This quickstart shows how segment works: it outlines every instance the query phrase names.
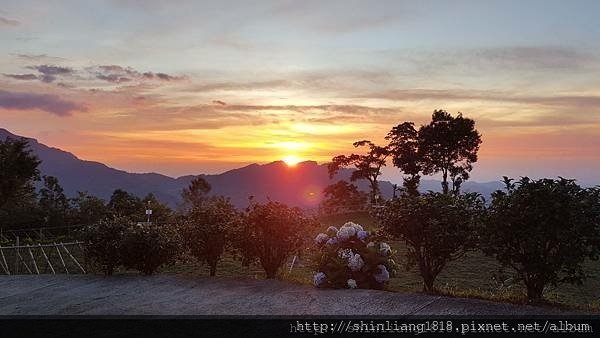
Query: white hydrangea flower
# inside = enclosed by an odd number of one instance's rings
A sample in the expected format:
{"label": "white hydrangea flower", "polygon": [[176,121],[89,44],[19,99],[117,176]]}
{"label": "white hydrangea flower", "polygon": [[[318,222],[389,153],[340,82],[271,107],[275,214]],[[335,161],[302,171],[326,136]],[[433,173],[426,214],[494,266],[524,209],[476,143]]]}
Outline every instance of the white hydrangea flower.
{"label": "white hydrangea flower", "polygon": [[346,226],[344,225],[339,229],[337,233],[337,237],[342,241],[345,241],[349,239],[356,234],[356,230],[354,227],[350,226]]}
{"label": "white hydrangea flower", "polygon": [[317,272],[313,277],[313,279],[314,285],[318,287],[324,283],[327,277],[326,276],[323,272]]}
{"label": "white hydrangea flower", "polygon": [[338,241],[336,237],[332,237],[327,240],[326,245],[334,245],[338,243]]}
{"label": "white hydrangea flower", "polygon": [[357,282],[353,279],[348,279],[347,281],[347,285],[350,289],[354,289],[357,288]]}
{"label": "white hydrangea flower", "polygon": [[364,265],[364,262],[362,258],[359,254],[354,254],[353,256],[348,259],[348,267],[353,271],[358,271],[362,269]]}
{"label": "white hydrangea flower", "polygon": [[390,277],[390,275],[387,269],[384,265],[379,265],[377,266],[378,270],[378,273],[375,274],[374,277],[377,282],[382,283],[388,281]]}
{"label": "white hydrangea flower", "polygon": [[359,230],[356,235],[358,239],[364,242],[367,238],[368,236],[368,232],[363,230]]}
{"label": "white hydrangea flower", "polygon": [[380,244],[379,251],[381,255],[386,256],[390,254],[391,253],[391,249],[390,245],[384,242],[381,242]]}
{"label": "white hydrangea flower", "polygon": [[352,222],[348,222],[343,225],[344,226],[353,227],[356,231],[360,231],[364,230],[362,226],[359,224]]}
{"label": "white hydrangea flower", "polygon": [[334,235],[337,234],[338,230],[337,228],[333,226],[329,226],[326,231],[328,233],[330,233]]}
{"label": "white hydrangea flower", "polygon": [[348,259],[354,255],[354,252],[350,249],[340,249],[338,252],[338,256],[343,259]]}
{"label": "white hydrangea flower", "polygon": [[367,244],[367,248],[371,248],[375,246],[375,243],[374,242],[370,242]]}
{"label": "white hydrangea flower", "polygon": [[328,235],[323,233],[319,233],[316,237],[315,239],[315,243],[321,245],[325,243],[329,240],[329,236]]}

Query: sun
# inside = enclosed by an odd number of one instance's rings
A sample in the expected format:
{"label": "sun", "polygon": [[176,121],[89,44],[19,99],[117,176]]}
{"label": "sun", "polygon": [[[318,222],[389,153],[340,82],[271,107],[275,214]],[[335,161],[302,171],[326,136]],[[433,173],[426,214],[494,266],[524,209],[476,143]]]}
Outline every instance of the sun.
{"label": "sun", "polygon": [[300,162],[301,160],[298,156],[294,155],[288,155],[282,158],[282,160],[289,166],[294,166]]}

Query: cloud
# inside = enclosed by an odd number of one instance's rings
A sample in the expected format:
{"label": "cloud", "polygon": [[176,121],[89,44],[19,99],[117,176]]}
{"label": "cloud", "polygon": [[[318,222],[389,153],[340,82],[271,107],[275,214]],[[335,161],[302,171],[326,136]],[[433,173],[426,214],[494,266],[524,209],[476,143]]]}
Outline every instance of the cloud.
{"label": "cloud", "polygon": [[70,116],[73,112],[80,111],[85,111],[85,108],[73,102],[66,101],[55,95],[20,92],[12,92],[0,90],[0,107],[7,109],[24,110],[37,109],[51,113],[58,116]]}
{"label": "cloud", "polygon": [[10,26],[15,27],[13,26],[18,26],[22,23],[20,21],[3,17],[0,16],[0,26]]}
{"label": "cloud", "polygon": [[59,76],[68,76],[73,74],[76,72],[72,68],[60,66],[48,65],[39,65],[35,66],[29,66],[26,68],[36,70],[42,74],[37,78],[41,81],[47,83],[51,83],[55,81]]}
{"label": "cloud", "polygon": [[2,74],[6,77],[12,78],[18,80],[37,80],[38,78],[38,76],[34,74]]}
{"label": "cloud", "polygon": [[118,65],[101,65],[99,66],[89,67],[85,69],[94,75],[98,79],[112,83],[121,83],[135,81],[153,80],[160,81],[176,81],[181,80],[185,77],[171,75],[160,72],[141,72],[129,67],[125,67]]}
{"label": "cloud", "polygon": [[[66,60],[65,58],[47,55],[48,54],[22,54],[14,53],[10,55],[12,55],[20,59],[27,61],[33,62],[50,61],[62,61]],[[24,38],[17,38],[22,40]]]}
{"label": "cloud", "polygon": [[226,106],[227,104],[226,102],[219,100],[213,100],[212,103],[218,105]]}
{"label": "cloud", "polygon": [[374,98],[395,101],[441,100],[446,101],[456,100],[459,101],[490,101],[549,106],[553,106],[589,108],[596,110],[600,107],[600,96],[592,95],[555,95],[551,96],[535,95],[524,95],[511,92],[456,89],[445,90],[431,89],[401,89],[361,94],[354,97],[360,98]]}

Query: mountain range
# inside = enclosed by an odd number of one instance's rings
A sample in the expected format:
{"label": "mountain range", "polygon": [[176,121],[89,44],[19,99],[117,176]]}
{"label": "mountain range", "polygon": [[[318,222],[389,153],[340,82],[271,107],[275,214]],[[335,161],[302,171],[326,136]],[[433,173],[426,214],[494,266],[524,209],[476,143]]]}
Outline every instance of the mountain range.
{"label": "mountain range", "polygon": [[[203,174],[197,175],[207,180],[212,187],[211,194],[228,196],[237,207],[246,207],[250,195],[260,202],[269,199],[304,208],[315,208],[322,199],[323,188],[342,179],[348,180],[353,170],[347,169],[342,170],[330,180],[327,170],[327,165],[311,161],[302,162],[290,167],[281,160],[266,164],[254,164],[213,175]],[[42,161],[39,168],[42,175],[49,175],[57,177],[67,196],[75,196],[78,191],[86,191],[91,194],[108,200],[115,189],[123,189],[141,197],[152,192],[157,198],[173,207],[179,203],[181,191],[197,176],[191,175],[175,178],[156,173],[132,173],[110,167],[102,163],[80,159],[73,154],[63,150],[45,145],[32,138],[23,137],[29,141],[30,148]],[[487,197],[494,191],[502,187],[500,182],[477,183],[468,181],[464,183],[463,190],[478,192]],[[424,191],[430,190],[439,191],[441,186],[439,181],[423,179],[419,188]],[[380,181],[382,195],[386,198],[391,197],[393,192],[392,182]],[[0,141],[8,137],[17,138],[22,137],[0,128]],[[362,190],[368,191],[369,187],[367,180],[360,180],[354,183]]]}

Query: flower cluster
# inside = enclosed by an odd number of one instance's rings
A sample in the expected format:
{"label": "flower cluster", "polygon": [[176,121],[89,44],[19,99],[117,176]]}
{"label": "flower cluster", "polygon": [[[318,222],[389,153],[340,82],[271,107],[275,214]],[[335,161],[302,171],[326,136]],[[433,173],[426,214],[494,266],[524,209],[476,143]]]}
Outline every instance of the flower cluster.
{"label": "flower cluster", "polygon": [[318,234],[314,240],[319,250],[317,260],[316,272],[313,278],[316,287],[347,288],[351,289],[360,288],[367,288],[380,289],[384,288],[390,277],[390,271],[393,271],[394,264],[391,258],[393,251],[387,243],[378,241],[372,236],[359,224],[349,221],[339,228],[329,226],[325,233]]}

